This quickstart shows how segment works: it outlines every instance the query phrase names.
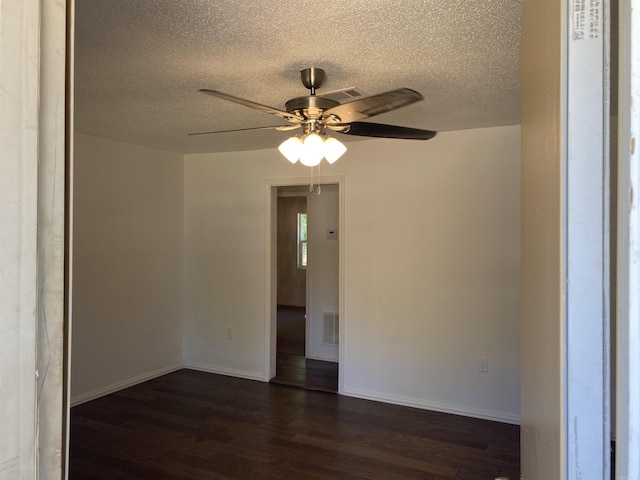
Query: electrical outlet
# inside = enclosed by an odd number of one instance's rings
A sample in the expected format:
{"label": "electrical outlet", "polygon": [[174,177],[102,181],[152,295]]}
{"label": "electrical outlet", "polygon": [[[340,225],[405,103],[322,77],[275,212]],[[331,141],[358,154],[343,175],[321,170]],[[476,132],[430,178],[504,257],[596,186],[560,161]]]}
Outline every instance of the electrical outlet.
{"label": "electrical outlet", "polygon": [[484,356],[479,356],[477,360],[477,364],[478,372],[487,373],[488,371],[488,357]]}
{"label": "electrical outlet", "polygon": [[228,339],[232,339],[232,327],[228,326],[227,328],[226,337]]}

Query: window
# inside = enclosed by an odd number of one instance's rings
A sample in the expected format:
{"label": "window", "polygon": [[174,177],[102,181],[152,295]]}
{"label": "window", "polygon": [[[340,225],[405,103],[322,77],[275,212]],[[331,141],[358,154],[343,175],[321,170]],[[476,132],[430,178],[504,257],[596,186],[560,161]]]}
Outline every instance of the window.
{"label": "window", "polygon": [[307,213],[297,213],[297,261],[299,269],[305,269],[307,266]]}

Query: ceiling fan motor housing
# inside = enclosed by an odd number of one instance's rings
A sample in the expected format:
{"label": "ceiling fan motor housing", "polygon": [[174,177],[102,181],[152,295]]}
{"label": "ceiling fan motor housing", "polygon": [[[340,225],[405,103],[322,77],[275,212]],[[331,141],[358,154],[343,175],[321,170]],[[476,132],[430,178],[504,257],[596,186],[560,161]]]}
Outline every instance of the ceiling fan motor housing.
{"label": "ceiling fan motor housing", "polygon": [[302,117],[306,120],[303,125],[304,134],[314,132],[322,135],[324,128],[324,120],[321,118],[324,111],[340,104],[335,100],[313,96],[294,98],[286,102],[285,107],[286,111],[296,115]]}
{"label": "ceiling fan motor housing", "polygon": [[322,111],[339,105],[339,102],[331,99],[314,96],[308,96],[306,97],[296,97],[286,102],[285,107],[286,111],[290,113],[300,113],[307,118],[317,118],[321,115]]}

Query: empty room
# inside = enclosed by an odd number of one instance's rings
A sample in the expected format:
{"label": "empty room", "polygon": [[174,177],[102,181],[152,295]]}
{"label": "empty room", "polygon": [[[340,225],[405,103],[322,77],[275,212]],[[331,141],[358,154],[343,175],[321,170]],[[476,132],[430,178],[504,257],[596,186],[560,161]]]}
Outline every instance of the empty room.
{"label": "empty room", "polygon": [[[26,288],[29,269],[16,270],[21,312],[32,311],[39,323],[32,332],[27,321],[3,330],[2,392],[21,411],[3,418],[7,434],[23,432],[1,448],[0,478],[30,478],[31,460],[38,464],[36,477],[101,478],[431,478],[435,479],[572,478],[583,470],[605,479],[610,468],[611,405],[609,319],[616,291],[608,282],[622,263],[608,250],[615,237],[609,177],[609,81],[609,6],[502,0],[483,2],[381,1],[323,5],[306,2],[254,2],[78,0],[52,4],[0,7],[0,20],[13,19],[26,49],[1,50],[3,91],[11,95],[22,83],[23,115],[36,114],[38,132],[37,153],[38,171],[24,170],[6,196],[37,194],[36,222],[25,214],[22,235],[34,226],[38,288]],[[283,260],[297,276],[299,296],[287,298]],[[298,198],[290,227],[283,227],[282,198]],[[285,312],[295,312],[296,348],[285,338]],[[34,431],[22,428],[31,411],[35,416]],[[4,83],[11,69],[20,81]],[[11,151],[30,144],[26,136]],[[50,168],[60,157],[64,168]]]}
{"label": "empty room", "polygon": [[[278,5],[204,2],[77,2],[75,6],[75,114],[73,227],[73,316],[71,362],[71,478],[125,474],[145,478],[245,478],[260,477],[315,478],[372,478],[376,471],[384,478],[490,478],[519,475],[519,331],[520,189],[519,64],[520,4],[469,4],[456,10],[442,3],[409,2],[403,9],[390,2],[304,9],[286,1]],[[336,361],[338,395],[273,386],[277,297],[274,192],[286,185],[299,185],[309,204],[307,288],[307,361]],[[338,139],[347,149],[335,163],[289,162],[277,148],[290,137],[305,139],[318,128],[322,137]],[[326,311],[337,313],[338,345],[327,345],[317,331]],[[325,219],[312,205],[335,197],[337,218]],[[328,279],[321,250],[335,248],[336,273]],[[130,442],[148,445],[131,456],[123,453]],[[335,424],[328,416],[349,419]]]}

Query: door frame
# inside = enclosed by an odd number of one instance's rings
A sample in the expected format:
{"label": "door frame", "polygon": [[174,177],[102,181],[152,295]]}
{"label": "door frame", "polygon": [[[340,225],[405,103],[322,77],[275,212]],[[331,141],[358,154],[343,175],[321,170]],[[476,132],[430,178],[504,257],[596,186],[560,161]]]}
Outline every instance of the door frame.
{"label": "door frame", "polygon": [[611,439],[610,418],[610,284],[609,280],[610,220],[610,96],[610,10],[604,2],[588,12],[588,18],[595,24],[588,29],[577,20],[583,13],[579,2],[568,2],[566,8],[568,22],[565,26],[563,45],[564,53],[562,133],[562,203],[563,309],[562,342],[564,350],[564,445],[567,479],[588,478],[608,479],[611,471],[609,448]]}
{"label": "door frame", "polygon": [[632,8],[632,0],[619,0],[619,89],[618,110],[619,114],[618,141],[618,227],[617,250],[618,254],[617,289],[616,434],[616,478],[640,479],[640,433],[640,388],[637,381],[640,376],[640,295],[640,213],[637,200],[640,187],[640,152],[636,144],[640,131],[640,109],[638,105],[640,98],[640,26],[640,10]]}
{"label": "door frame", "polygon": [[[309,185],[309,177],[297,178],[267,178],[265,184],[265,205],[266,209],[265,236],[265,320],[264,324],[265,342],[264,381],[268,381],[276,375],[277,306],[277,265],[276,261],[277,241],[277,187]],[[346,236],[344,208],[345,202],[345,180],[344,175],[315,177],[314,184],[338,184],[338,210],[340,239],[338,247],[339,251],[338,284],[338,315],[341,320],[339,324],[338,367],[338,393],[343,392],[344,377],[345,342],[344,287],[344,256]]]}

